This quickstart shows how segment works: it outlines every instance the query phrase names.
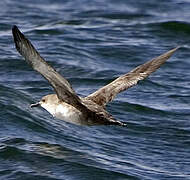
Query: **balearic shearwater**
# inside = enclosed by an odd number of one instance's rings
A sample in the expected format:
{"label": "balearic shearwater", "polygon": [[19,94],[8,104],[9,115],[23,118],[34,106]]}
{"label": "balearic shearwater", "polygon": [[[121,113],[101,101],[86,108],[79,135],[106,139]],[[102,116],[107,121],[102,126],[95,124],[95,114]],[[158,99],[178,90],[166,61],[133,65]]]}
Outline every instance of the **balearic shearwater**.
{"label": "balearic shearwater", "polygon": [[77,95],[67,80],[62,76],[45,61],[40,55],[31,43],[19,30],[17,26],[13,26],[12,31],[16,48],[18,51],[32,67],[36,71],[40,73],[51,85],[55,89],[56,94],[52,94],[44,96],[39,102],[35,104],[31,104],[31,107],[36,107],[40,105],[42,107],[55,117],[71,123],[83,125],[115,125],[126,126],[127,123],[116,120],[112,115],[107,112],[105,107],[108,102],[112,101],[115,96],[119,93],[137,84],[138,81],[144,79],[149,76],[152,72],[156,71],[178,48],[178,47],[171,50],[137,67],[131,71],[119,77],[115,80],[109,84],[101,88],[95,92],[86,97],[82,98]]}

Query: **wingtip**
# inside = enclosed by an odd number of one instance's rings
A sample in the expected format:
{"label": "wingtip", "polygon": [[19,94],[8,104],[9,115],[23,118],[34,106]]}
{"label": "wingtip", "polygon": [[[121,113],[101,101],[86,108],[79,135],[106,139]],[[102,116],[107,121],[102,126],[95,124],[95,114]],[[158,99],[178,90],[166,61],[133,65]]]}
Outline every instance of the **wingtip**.
{"label": "wingtip", "polygon": [[15,25],[13,25],[12,28],[12,32],[13,36],[17,34],[16,33],[20,32],[19,31],[18,27]]}
{"label": "wingtip", "polygon": [[12,28],[12,30],[18,29],[19,28],[15,25],[13,25]]}
{"label": "wingtip", "polygon": [[177,50],[183,46],[179,45],[175,48],[173,49]]}
{"label": "wingtip", "polygon": [[19,40],[18,39],[20,32],[17,26],[15,24],[12,28],[12,32],[14,39],[15,43],[17,41],[15,40]]}
{"label": "wingtip", "polygon": [[178,46],[170,50],[162,55],[160,56],[167,56],[168,58],[167,59],[173,55],[180,47],[181,49],[181,46]]}
{"label": "wingtip", "polygon": [[183,46],[179,45],[178,46],[170,51],[174,52],[181,48]]}
{"label": "wingtip", "polygon": [[22,45],[27,43],[28,40],[26,39],[24,35],[19,29],[16,25],[13,25],[12,30],[13,37],[15,45],[16,48],[18,52],[22,55],[23,52],[21,52],[22,46]]}
{"label": "wingtip", "polygon": [[180,48],[182,47],[180,46],[178,46],[174,48],[169,51],[174,52]]}

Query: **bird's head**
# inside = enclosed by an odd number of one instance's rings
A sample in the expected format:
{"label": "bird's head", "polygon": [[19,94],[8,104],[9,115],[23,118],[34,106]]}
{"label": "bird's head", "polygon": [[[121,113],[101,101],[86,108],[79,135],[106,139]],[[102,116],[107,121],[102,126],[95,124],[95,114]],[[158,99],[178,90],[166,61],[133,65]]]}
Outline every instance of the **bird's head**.
{"label": "bird's head", "polygon": [[51,94],[49,95],[43,96],[40,101],[34,104],[31,104],[30,106],[31,108],[40,106],[47,110],[49,113],[53,114],[55,113],[55,109],[58,104],[59,104],[59,100],[56,94]]}

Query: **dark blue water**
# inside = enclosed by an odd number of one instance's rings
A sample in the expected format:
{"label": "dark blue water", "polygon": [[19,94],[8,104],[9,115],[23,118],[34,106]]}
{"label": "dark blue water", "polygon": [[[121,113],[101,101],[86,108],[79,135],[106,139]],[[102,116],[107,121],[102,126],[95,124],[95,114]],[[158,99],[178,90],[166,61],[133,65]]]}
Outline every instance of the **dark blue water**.
{"label": "dark blue water", "polygon": [[[63,1],[59,0],[1,0],[0,23],[0,180],[11,180],[41,179],[50,180],[94,180],[111,179],[115,180],[138,179],[156,180],[161,179],[177,180],[182,179],[190,179],[190,62],[189,56],[190,45],[190,2],[186,0],[150,1],[127,0],[96,0],[92,1],[84,0]],[[118,95],[116,99],[108,105],[108,110],[118,119],[128,123],[128,127],[104,126],[98,126],[90,127],[73,125],[54,118],[41,108],[30,109],[29,104],[38,101],[42,96],[54,92],[47,82],[38,74],[30,68],[15,50],[11,33],[11,28],[15,23],[35,45],[43,57],[59,71],[63,76],[69,80],[79,95],[84,96],[89,94],[140,64],[179,45],[183,45],[167,63],[147,79],[141,82],[136,86]]]}

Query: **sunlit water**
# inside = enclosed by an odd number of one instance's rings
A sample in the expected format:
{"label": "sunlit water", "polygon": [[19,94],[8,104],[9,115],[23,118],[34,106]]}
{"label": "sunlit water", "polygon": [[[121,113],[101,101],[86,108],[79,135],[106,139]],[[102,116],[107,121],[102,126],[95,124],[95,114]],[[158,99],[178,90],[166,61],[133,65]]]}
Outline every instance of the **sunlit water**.
{"label": "sunlit water", "polygon": [[[66,1],[56,0],[33,0],[24,1],[2,0],[0,4],[1,8],[0,15],[0,156],[0,179],[20,179],[72,180],[143,179],[190,179],[190,123],[189,119],[190,111],[190,63],[189,59],[190,27],[190,4],[188,0],[153,1],[121,0],[117,1],[111,0],[97,0],[93,1],[83,0]],[[128,127],[104,126],[98,126],[90,127],[73,125],[54,118],[41,108],[30,109],[28,105],[37,101],[43,96],[53,91],[49,84],[37,73],[32,70],[15,50],[11,33],[11,28],[15,23],[33,43],[37,48],[43,57],[71,82],[73,87],[79,95],[84,96],[89,94],[140,64],[179,45],[183,45],[170,60],[155,73],[134,87],[118,95],[116,99],[108,105],[108,110],[118,119],[127,123]]]}

